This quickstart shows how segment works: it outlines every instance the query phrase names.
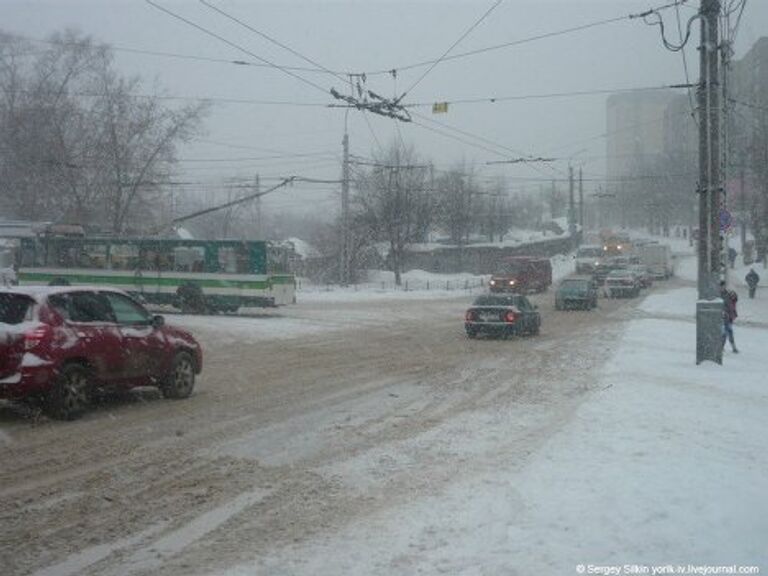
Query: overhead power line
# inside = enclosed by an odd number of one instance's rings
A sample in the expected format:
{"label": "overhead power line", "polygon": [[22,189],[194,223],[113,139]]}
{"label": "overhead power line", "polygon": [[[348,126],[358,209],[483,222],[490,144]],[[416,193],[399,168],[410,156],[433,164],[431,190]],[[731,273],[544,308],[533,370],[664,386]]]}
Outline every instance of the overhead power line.
{"label": "overhead power line", "polygon": [[[109,47],[110,51],[150,56],[183,60],[195,61],[238,66],[264,68],[273,68],[274,66],[265,63],[236,59],[219,58],[199,55],[177,53],[173,52],[150,50],[110,44]],[[300,66],[278,65],[283,69],[300,72],[318,73],[325,74],[331,73],[335,75],[337,72],[329,71],[315,67],[304,67]],[[81,43],[76,42],[69,42],[57,40],[48,40],[32,38],[25,38],[32,42],[57,46],[76,46]],[[45,52],[29,53],[31,55],[33,54],[40,55]]]}
{"label": "overhead power line", "polygon": [[[680,5],[675,5],[675,12],[679,37],[680,42],[683,43],[683,35],[680,9]],[[687,61],[687,57],[684,47],[680,52],[681,54],[686,83],[690,85],[690,79]],[[690,87],[687,92],[691,114],[696,122],[696,107],[694,103],[692,91]]]}
{"label": "overhead power line", "polygon": [[182,158],[177,160],[178,162],[195,163],[207,163],[230,162],[249,162],[267,160],[285,159],[306,158],[334,158],[338,155],[332,152],[319,152],[317,153],[308,153],[286,154],[255,157],[240,157],[218,158]]}
{"label": "overhead power line", "polygon": [[217,7],[205,0],[198,1],[212,10],[272,43],[288,51],[292,54],[341,80],[342,82],[346,82],[345,78],[339,74],[329,69],[310,58],[305,56],[292,48],[261,31],[240,19]]}
{"label": "overhead power line", "polygon": [[326,94],[328,93],[327,89],[311,81],[280,65],[274,63],[208,29],[166,8],[158,4],[152,0],[145,0],[146,3],[182,22],[256,59],[289,76]]}
{"label": "overhead power line", "polygon": [[493,161],[489,161],[485,162],[486,165],[505,164],[517,164],[536,163],[540,162],[545,163],[556,161],[557,159],[553,158],[535,157],[523,157],[519,158],[514,158],[506,160]]}
{"label": "overhead power line", "polygon": [[445,56],[441,58],[422,61],[402,66],[364,72],[369,76],[376,75],[389,74],[432,65],[437,62],[443,62],[461,59],[476,55],[538,41],[550,38],[578,32],[627,20],[635,19],[655,11],[662,11],[673,7],[678,4],[682,4],[688,0],[679,0],[639,14],[630,14],[596,21],[555,31],[543,33],[520,39],[484,47],[452,55]]}
{"label": "overhead power line", "polygon": [[221,210],[256,199],[285,186],[297,178],[293,176],[286,178],[278,184],[264,191],[258,192],[223,204],[197,211],[187,215],[175,218],[170,223],[174,225],[211,213]]}
{"label": "overhead power line", "polygon": [[[448,100],[444,99],[436,100],[442,103],[453,105],[487,103],[496,103],[506,101],[518,101],[562,98],[632,92],[661,91],[661,90],[680,89],[695,87],[695,84],[686,83],[684,84],[674,84],[646,87],[612,88],[533,94],[484,97]],[[420,102],[403,105],[405,108],[432,107],[435,102]]]}
{"label": "overhead power line", "polygon": [[441,56],[441,57],[434,61],[424,73],[396,100],[399,102],[422,81],[437,65],[446,58],[451,51],[465,38],[500,5],[503,0],[497,0],[488,10],[465,31]]}
{"label": "overhead power line", "polygon": [[[250,99],[219,97],[175,95],[169,94],[154,94],[128,93],[131,97],[144,99],[178,101],[199,102],[206,102],[226,104],[260,105],[273,106],[303,107],[314,108],[327,108],[331,105],[318,102],[306,102]],[[5,91],[11,93],[19,93],[34,94],[47,93],[58,94],[57,90],[44,90],[38,89],[34,90],[21,88],[4,88]],[[97,91],[77,90],[79,91],[68,91],[67,95],[97,98],[104,97],[104,93]]]}

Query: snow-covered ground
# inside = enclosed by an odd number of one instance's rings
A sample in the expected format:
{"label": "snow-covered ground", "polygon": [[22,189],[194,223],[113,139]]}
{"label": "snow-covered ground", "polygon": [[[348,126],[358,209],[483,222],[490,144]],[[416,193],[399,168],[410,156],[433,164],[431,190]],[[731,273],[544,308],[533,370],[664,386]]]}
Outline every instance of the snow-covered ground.
{"label": "snow-covered ground", "polygon": [[[503,456],[511,451],[498,436],[498,456],[492,468],[463,473],[447,488],[396,507],[388,507],[331,535],[322,535],[226,572],[232,576],[281,573],[323,575],[350,574],[574,574],[578,573],[651,574],[656,566],[755,566],[768,571],[768,460],[764,457],[768,438],[768,391],[764,353],[768,346],[768,329],[760,326],[739,328],[741,355],[727,355],[724,365],[695,365],[694,293],[688,287],[652,295],[642,304],[640,317],[629,321],[617,351],[596,377],[596,386],[568,422],[523,462]],[[768,299],[758,298],[744,307],[744,315],[765,319]],[[490,432],[481,426],[473,431],[479,448],[486,451]],[[467,426],[479,425],[485,417],[479,413]]]}
{"label": "snow-covered ground", "polygon": [[[486,290],[490,276],[465,273],[453,274],[438,274],[420,270],[411,270],[403,273],[401,287],[394,284],[394,273],[389,271],[369,270],[366,282],[347,287],[314,285],[304,280],[297,292],[297,300],[302,303],[344,302],[383,299],[421,299],[454,298],[462,294],[476,294]],[[573,255],[557,255],[551,258],[553,273],[553,283],[574,272],[575,266]]]}

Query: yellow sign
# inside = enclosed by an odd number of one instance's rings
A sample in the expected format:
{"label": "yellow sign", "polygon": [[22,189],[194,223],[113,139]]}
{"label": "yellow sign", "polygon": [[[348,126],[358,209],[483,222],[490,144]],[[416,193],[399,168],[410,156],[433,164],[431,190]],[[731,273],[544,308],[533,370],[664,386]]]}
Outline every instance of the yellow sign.
{"label": "yellow sign", "polygon": [[448,102],[437,102],[433,104],[432,113],[434,114],[443,113],[447,113],[448,111]]}

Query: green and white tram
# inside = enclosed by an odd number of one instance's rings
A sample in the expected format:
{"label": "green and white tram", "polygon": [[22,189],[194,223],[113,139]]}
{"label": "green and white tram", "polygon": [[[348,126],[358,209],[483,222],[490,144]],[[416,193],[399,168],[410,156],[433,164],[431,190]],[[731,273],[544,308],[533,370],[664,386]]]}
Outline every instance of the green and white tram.
{"label": "green and white tram", "polygon": [[36,237],[19,239],[19,265],[18,280],[21,285],[72,284],[103,285],[123,289],[148,304],[171,305],[187,312],[234,312],[243,307],[269,307],[295,303],[295,277],[286,272],[287,256],[278,248],[273,248],[263,241],[162,239],[143,238],[84,237],[41,235]]}

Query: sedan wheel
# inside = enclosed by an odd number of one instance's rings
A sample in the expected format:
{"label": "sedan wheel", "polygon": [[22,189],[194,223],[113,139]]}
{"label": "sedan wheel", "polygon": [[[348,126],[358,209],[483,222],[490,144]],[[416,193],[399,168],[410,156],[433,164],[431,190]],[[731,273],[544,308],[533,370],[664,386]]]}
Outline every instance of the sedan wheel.
{"label": "sedan wheel", "polygon": [[193,391],[195,380],[195,367],[191,355],[186,352],[179,352],[175,357],[170,371],[166,378],[165,382],[161,388],[162,393],[166,398],[181,399],[189,397]]}

